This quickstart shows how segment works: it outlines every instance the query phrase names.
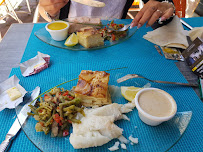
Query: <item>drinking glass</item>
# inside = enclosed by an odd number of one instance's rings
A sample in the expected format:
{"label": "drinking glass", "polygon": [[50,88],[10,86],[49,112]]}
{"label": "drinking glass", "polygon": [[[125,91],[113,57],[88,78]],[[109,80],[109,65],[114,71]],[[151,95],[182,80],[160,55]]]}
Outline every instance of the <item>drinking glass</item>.
{"label": "drinking glass", "polygon": [[201,0],[187,0],[186,9],[186,18],[191,17],[192,17],[195,10],[200,1]]}

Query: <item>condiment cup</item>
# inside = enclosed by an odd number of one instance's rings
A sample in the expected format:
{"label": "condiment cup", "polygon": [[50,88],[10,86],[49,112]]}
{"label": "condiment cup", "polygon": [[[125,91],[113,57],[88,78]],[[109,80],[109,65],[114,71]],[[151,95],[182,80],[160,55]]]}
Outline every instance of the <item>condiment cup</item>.
{"label": "condiment cup", "polygon": [[[171,95],[164,91],[160,89],[154,88],[145,88],[141,90],[140,90],[136,95],[133,101],[135,104],[138,111],[139,116],[142,121],[148,125],[152,126],[156,126],[162,123],[163,122],[167,121],[173,118],[177,111],[177,106],[175,101]],[[168,100],[169,103],[170,101],[171,107],[170,115],[169,113],[168,116],[161,117],[155,116],[152,115],[144,111],[141,107],[139,103],[139,99],[143,92],[147,91],[151,91],[150,90],[158,91],[158,92],[163,94]]]}
{"label": "condiment cup", "polygon": [[[54,39],[56,41],[61,41],[66,39],[68,35],[68,31],[69,27],[70,26],[68,22],[60,21],[55,21],[48,23],[45,27],[46,29],[50,34],[53,40]],[[64,23],[68,26],[67,27],[59,30],[52,30],[48,28],[49,25],[55,23],[57,22],[61,23],[59,22]]]}

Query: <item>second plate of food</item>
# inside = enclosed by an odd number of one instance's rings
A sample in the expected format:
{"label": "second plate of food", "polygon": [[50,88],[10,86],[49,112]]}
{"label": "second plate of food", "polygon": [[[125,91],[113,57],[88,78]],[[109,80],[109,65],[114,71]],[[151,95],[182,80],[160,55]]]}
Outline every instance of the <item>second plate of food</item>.
{"label": "second plate of food", "polygon": [[[65,20],[68,21],[70,25],[69,32],[69,36],[73,33],[77,34],[77,31],[84,28],[88,27],[92,27],[96,29],[96,33],[99,33],[102,37],[104,39],[103,44],[100,43],[98,47],[97,44],[96,44],[92,46],[91,45],[87,45],[79,43],[73,46],[67,46],[65,45],[66,39],[61,41],[56,41],[52,38],[50,34],[46,29],[45,26],[34,33],[36,37],[40,39],[42,41],[52,46],[53,46],[64,49],[79,51],[92,50],[104,48],[112,46],[121,43],[125,41],[135,34],[137,30],[137,28],[135,27],[131,29],[129,28],[128,30],[124,31],[113,31],[108,29],[107,27],[113,28],[114,29],[118,29],[127,24],[131,24],[131,20],[117,19],[107,19],[96,17],[92,18],[86,17],[79,17],[75,18],[69,18]],[[96,43],[96,38],[93,38]],[[92,42],[87,42],[90,43]]]}
{"label": "second plate of food", "polygon": [[[51,90],[52,85],[45,87],[50,81],[40,85],[43,91],[50,89],[39,102],[36,111],[35,119],[31,116],[29,116],[24,124],[21,124],[22,128],[26,135],[33,144],[42,151],[46,152],[57,151],[109,151],[108,148],[112,147],[115,143],[119,143],[119,151],[126,151],[126,149],[122,149],[121,145],[127,140],[118,139],[109,140],[108,136],[114,136],[121,131],[123,136],[128,140],[125,144],[128,151],[167,151],[177,143],[182,136],[188,125],[193,113],[186,108],[182,109],[186,112],[177,112],[174,118],[155,127],[149,126],[143,123],[139,118],[138,112],[135,107],[131,110],[126,111],[126,115],[122,115],[123,119],[128,119],[131,121],[125,120],[121,120],[115,121],[115,124],[112,123],[118,114],[117,106],[120,105],[124,111],[130,107],[127,100],[123,97],[123,93],[121,93],[121,86],[150,87],[143,79],[135,79],[126,81],[119,85],[116,80],[127,74],[120,73],[113,71],[109,71],[110,76],[105,73],[100,72],[98,76],[109,76],[109,93],[113,104],[94,109],[87,109],[84,107],[71,108],[76,104],[76,101],[72,102],[76,96],[72,91],[66,91],[74,88],[74,92],[81,92],[81,87],[85,87],[82,92],[88,91],[88,87],[85,82],[81,80],[81,76],[85,80],[90,78],[87,72],[95,74],[91,71],[88,71],[76,79],[80,73],[70,75],[73,79],[57,86],[62,89],[57,89]],[[86,117],[82,116],[81,123],[77,125],[73,126],[69,124],[68,130],[62,130],[60,137],[53,137],[54,129],[53,131],[54,125],[48,125],[54,121],[52,120],[58,121],[60,130],[63,126],[63,121],[69,117],[75,114],[74,109],[82,113],[84,109]],[[19,115],[22,108],[23,108],[23,104],[22,104],[16,108],[16,112],[19,120],[20,119]],[[56,95],[60,100],[60,96],[64,96],[70,101],[55,100]],[[96,86],[105,88],[104,82]],[[55,110],[49,110],[53,108],[53,105],[59,105]],[[60,104],[63,106],[63,113],[60,112]],[[38,130],[38,125],[42,126],[42,130]],[[72,106],[66,107],[66,104],[73,104]],[[101,94],[96,95],[102,95],[102,91],[95,91]],[[104,120],[99,123],[97,122],[102,119]],[[123,107],[126,103],[129,106]],[[41,117],[39,121],[38,120],[37,116]],[[66,79],[62,75],[61,79]],[[112,119],[112,121],[107,121],[107,119]],[[53,113],[49,115],[48,111]],[[98,119],[89,119],[95,117]],[[59,117],[63,114],[63,118]],[[60,131],[57,129],[58,135]],[[114,115],[110,116],[111,112]],[[36,130],[40,131],[42,132],[36,132]],[[103,82],[106,79],[102,79]],[[44,120],[45,117],[49,117]],[[75,139],[81,139],[79,140],[73,140]],[[92,142],[94,145],[90,145]],[[94,128],[95,130],[89,129]],[[97,145],[97,147],[93,146]]]}

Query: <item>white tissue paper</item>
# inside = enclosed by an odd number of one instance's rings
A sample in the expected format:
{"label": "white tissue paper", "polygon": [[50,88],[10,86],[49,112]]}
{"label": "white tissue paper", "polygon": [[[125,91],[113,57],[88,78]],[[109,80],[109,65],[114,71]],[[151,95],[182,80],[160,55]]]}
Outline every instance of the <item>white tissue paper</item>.
{"label": "white tissue paper", "polygon": [[38,52],[38,55],[33,58],[31,58],[31,59],[20,64],[20,68],[21,72],[24,77],[32,75],[38,73],[47,68],[48,68],[48,67],[50,60],[50,56],[47,54],[45,54]]}
{"label": "white tissue paper", "polygon": [[173,47],[185,49],[188,47],[188,43],[186,35],[183,27],[181,23],[179,18],[176,15],[171,22],[166,25],[163,26],[152,31],[148,32],[147,33],[147,34],[143,36],[143,38],[157,45],[164,47],[164,46],[169,47]]}
{"label": "white tissue paper", "polygon": [[196,27],[191,30],[189,32],[190,39],[193,41],[198,37],[203,39],[203,27]]}
{"label": "white tissue paper", "polygon": [[[6,108],[12,109],[16,107],[15,106],[19,105],[22,101],[23,103],[23,98],[24,96],[27,92],[19,83],[20,80],[15,75],[11,77],[0,84],[0,111],[1,111]],[[20,97],[13,101],[11,100],[7,92],[8,88],[9,89],[13,87],[16,87],[21,94],[21,97]]]}

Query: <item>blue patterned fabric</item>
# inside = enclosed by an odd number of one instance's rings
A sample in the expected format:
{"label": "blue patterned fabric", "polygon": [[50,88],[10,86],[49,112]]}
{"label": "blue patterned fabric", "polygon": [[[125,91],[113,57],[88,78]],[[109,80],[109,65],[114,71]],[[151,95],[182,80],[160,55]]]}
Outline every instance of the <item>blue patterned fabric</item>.
{"label": "blue patterned fabric", "polygon": [[[134,73],[138,73],[153,79],[169,81],[187,82],[176,66],[174,61],[168,60],[158,54],[153,44],[147,41],[142,38],[145,33],[153,29],[143,27],[138,30],[137,33],[128,40],[120,44],[108,48],[90,51],[74,51],[56,48],[41,41],[35,37],[34,32],[43,27],[46,24],[35,24],[23,56],[21,62],[23,62],[37,55],[37,51],[50,55],[51,57],[50,67],[39,73],[28,77],[23,77],[19,68],[13,68],[10,75],[11,76],[15,74],[20,80],[20,84],[28,91],[33,90],[36,86],[40,86],[42,92],[56,85],[73,78],[77,77],[81,70],[103,70],[114,69],[120,67],[127,67],[127,68],[109,72],[114,76],[117,72],[123,74]],[[203,134],[202,124],[203,120],[203,104],[202,102],[195,93],[192,88],[161,84],[152,84],[152,87],[156,87],[165,90],[173,96],[177,103],[178,111],[184,111],[191,110],[193,114],[191,121],[186,131],[181,139],[168,151],[177,151],[181,152],[192,151],[201,151],[203,146],[202,138]],[[13,141],[9,151],[14,152],[26,151],[33,152],[37,152],[39,151],[25,135],[23,131],[21,130]],[[1,127],[0,136],[0,142],[2,142],[15,119],[15,110],[6,109],[0,112],[0,129]],[[192,26],[195,27],[203,25],[203,18],[192,18],[188,19],[184,19]],[[139,82],[142,86],[148,82],[143,80]],[[139,138],[140,142],[144,142],[142,137]],[[133,151],[132,149],[128,149],[128,151]],[[71,151],[71,149],[67,149],[67,151]],[[144,128],[138,128],[141,130]],[[96,150],[100,151],[99,148]]]}

